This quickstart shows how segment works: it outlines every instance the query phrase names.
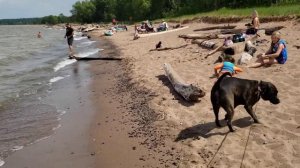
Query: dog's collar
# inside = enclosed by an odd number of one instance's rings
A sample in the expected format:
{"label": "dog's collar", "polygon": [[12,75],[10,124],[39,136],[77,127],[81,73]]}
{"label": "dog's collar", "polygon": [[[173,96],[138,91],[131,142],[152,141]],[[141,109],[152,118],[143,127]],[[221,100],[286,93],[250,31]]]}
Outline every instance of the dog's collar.
{"label": "dog's collar", "polygon": [[261,88],[261,83],[263,82],[259,81],[258,82],[258,91],[261,92],[262,91]]}

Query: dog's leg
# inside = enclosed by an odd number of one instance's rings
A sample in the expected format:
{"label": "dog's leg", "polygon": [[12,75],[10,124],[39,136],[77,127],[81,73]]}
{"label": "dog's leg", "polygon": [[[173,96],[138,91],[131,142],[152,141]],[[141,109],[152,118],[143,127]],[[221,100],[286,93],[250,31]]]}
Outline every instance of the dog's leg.
{"label": "dog's leg", "polygon": [[227,114],[226,113],[227,123],[228,127],[231,132],[234,132],[235,131],[232,126],[232,121],[234,114],[234,108],[231,106],[229,106],[223,109],[225,110]]}
{"label": "dog's leg", "polygon": [[214,104],[213,105],[213,109],[215,116],[215,122],[218,127],[221,127],[221,125],[219,121],[219,114],[218,116],[219,113],[220,105],[216,103]]}
{"label": "dog's leg", "polygon": [[253,112],[252,106],[247,106],[245,105],[244,107],[249,114],[253,119],[255,123],[260,123],[259,120],[258,120],[256,115],[255,112]]}

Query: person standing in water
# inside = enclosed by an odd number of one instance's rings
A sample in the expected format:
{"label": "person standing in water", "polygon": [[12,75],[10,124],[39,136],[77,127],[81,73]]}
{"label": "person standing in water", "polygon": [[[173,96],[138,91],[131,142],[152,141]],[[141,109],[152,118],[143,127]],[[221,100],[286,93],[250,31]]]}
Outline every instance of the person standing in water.
{"label": "person standing in water", "polygon": [[37,37],[37,38],[41,38],[42,37],[41,32],[38,32]]}
{"label": "person standing in water", "polygon": [[65,38],[67,38],[67,42],[69,47],[69,58],[71,58],[71,59],[75,57],[73,51],[73,46],[72,46],[74,38],[73,36],[74,34],[74,30],[68,22],[66,25],[66,31]]}

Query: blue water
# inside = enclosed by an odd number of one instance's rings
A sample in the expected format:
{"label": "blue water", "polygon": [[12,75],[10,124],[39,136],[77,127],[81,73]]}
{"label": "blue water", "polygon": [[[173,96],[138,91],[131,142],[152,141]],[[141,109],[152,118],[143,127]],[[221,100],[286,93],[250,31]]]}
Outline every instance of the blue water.
{"label": "blue water", "polygon": [[[0,167],[3,159],[8,156],[10,152],[21,149],[25,145],[32,143],[42,138],[49,136],[59,124],[58,118],[61,112],[57,109],[55,105],[51,105],[44,102],[43,99],[51,90],[51,86],[58,81],[68,79],[68,74],[63,71],[77,61],[68,59],[68,47],[64,38],[65,29],[51,29],[40,26],[0,26],[0,117]],[[99,50],[97,47],[97,42],[91,41],[85,37],[82,37],[80,33],[76,33],[74,44],[75,52],[78,57],[85,57],[99,55]],[[39,31],[42,33],[42,38],[35,37]]]}

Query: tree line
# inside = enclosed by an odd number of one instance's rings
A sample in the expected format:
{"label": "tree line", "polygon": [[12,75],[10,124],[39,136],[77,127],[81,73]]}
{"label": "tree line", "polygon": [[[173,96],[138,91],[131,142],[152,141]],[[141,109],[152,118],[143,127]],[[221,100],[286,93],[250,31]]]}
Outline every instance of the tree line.
{"label": "tree line", "polygon": [[263,6],[279,5],[300,3],[300,0],[85,0],[83,1],[79,1],[74,4],[71,11],[73,19],[81,23],[101,22],[105,22],[110,21],[115,18],[121,21],[137,21],[147,19],[155,19],[159,18],[175,16],[179,16],[185,14],[192,14],[196,13],[205,12],[218,9],[223,7],[232,8],[254,7]]}
{"label": "tree line", "polygon": [[206,12],[219,9],[224,7],[229,8],[236,8],[253,7],[277,5],[292,4],[300,4],[300,0],[85,0],[81,1],[77,1],[72,7],[71,13],[72,15],[68,17],[61,14],[57,16],[52,15],[39,18],[8,19],[4,19],[0,20],[0,25],[3,24],[54,24],[70,22],[86,23],[109,22],[113,19],[116,19],[120,21],[137,21],[149,19],[151,20],[161,18],[177,16],[188,14],[193,14],[202,12]]}
{"label": "tree line", "polygon": [[0,25],[21,25],[44,24],[52,25],[56,24],[63,23],[71,22],[72,20],[71,19],[73,18],[62,15],[64,14],[59,14],[58,16],[51,15],[40,18],[29,18],[11,19],[1,19],[0,21]]}

